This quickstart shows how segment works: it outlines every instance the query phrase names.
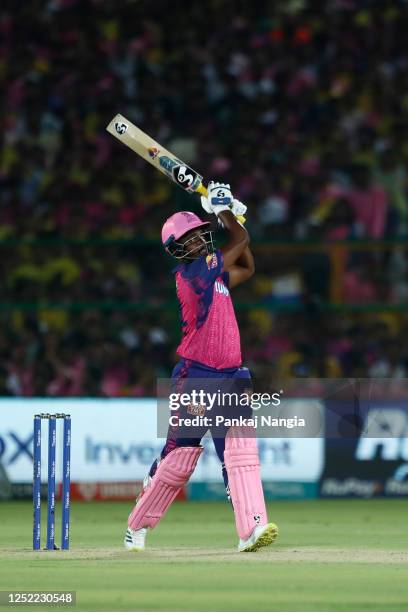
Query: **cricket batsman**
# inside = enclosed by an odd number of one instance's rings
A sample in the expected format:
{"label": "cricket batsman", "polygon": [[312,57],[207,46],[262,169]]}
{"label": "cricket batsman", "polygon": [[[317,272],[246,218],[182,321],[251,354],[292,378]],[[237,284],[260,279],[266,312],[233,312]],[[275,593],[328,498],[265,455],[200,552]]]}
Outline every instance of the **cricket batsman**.
{"label": "cricket batsman", "polygon": [[[245,214],[246,206],[234,198],[228,184],[209,182],[207,197],[201,197],[203,209],[210,214],[215,214],[227,233],[228,241],[222,249],[215,249],[209,225],[192,212],[176,212],[163,224],[162,239],[165,250],[180,262],[174,271],[182,321],[182,339],[177,351],[180,358],[172,373],[172,381],[177,389],[191,379],[240,382],[251,388],[249,369],[242,367],[239,331],[229,290],[250,278],[254,272],[254,261],[249,246],[249,235],[236,217]],[[213,436],[216,451],[221,463],[225,485],[234,511],[236,527],[239,538],[238,552],[250,552],[271,544],[277,538],[278,530],[277,525],[268,522],[260,474],[260,464],[255,434],[244,436],[240,427],[229,427],[223,436]],[[170,426],[166,442],[160,456],[153,464],[129,519],[124,544],[127,549],[133,551],[144,550],[147,530],[156,526],[193,472],[204,448],[199,444],[209,427],[197,432],[197,437],[183,437],[178,428]]]}

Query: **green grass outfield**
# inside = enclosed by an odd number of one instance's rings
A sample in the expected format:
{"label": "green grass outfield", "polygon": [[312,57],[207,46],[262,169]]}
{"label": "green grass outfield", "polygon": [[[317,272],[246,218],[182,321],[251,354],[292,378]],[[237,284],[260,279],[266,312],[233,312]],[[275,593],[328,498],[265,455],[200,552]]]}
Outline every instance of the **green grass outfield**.
{"label": "green grass outfield", "polygon": [[273,502],[269,504],[270,519],[278,523],[281,535],[272,547],[253,553],[235,553],[237,541],[231,509],[227,503],[217,502],[206,503],[194,502],[174,504],[161,524],[149,534],[147,551],[143,553],[128,553],[121,548],[127,517],[131,504],[115,503],[73,503],[71,551],[31,551],[32,511],[29,502],[0,503],[0,590],[75,590],[77,594],[77,610],[142,610],[271,611],[374,610],[378,612],[408,610],[408,500],[374,500],[328,500],[295,502]]}

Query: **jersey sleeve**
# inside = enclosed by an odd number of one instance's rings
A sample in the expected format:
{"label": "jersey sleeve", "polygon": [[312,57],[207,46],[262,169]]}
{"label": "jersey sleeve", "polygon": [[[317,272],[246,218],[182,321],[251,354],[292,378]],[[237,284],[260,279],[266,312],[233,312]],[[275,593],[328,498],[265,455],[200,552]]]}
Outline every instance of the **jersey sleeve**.
{"label": "jersey sleeve", "polygon": [[224,260],[221,250],[217,249],[213,254],[201,257],[186,266],[182,273],[183,278],[189,281],[189,282],[198,295],[204,292],[209,288],[214,285],[216,279],[224,273]]}

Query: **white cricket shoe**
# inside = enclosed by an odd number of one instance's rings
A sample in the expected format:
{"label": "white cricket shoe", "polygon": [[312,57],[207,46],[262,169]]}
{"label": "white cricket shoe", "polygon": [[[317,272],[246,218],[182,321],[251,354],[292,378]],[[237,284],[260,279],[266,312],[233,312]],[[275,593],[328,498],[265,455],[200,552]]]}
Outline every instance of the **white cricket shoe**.
{"label": "white cricket shoe", "polygon": [[125,536],[124,541],[124,545],[127,550],[137,552],[143,551],[145,548],[145,541],[147,532],[147,528],[143,528],[136,530],[134,530],[128,527]]}
{"label": "white cricket shoe", "polygon": [[238,546],[238,552],[253,552],[257,550],[262,547],[272,544],[277,537],[278,533],[278,529],[277,525],[273,523],[270,523],[265,525],[255,527],[255,528],[249,538],[245,540],[240,539]]}

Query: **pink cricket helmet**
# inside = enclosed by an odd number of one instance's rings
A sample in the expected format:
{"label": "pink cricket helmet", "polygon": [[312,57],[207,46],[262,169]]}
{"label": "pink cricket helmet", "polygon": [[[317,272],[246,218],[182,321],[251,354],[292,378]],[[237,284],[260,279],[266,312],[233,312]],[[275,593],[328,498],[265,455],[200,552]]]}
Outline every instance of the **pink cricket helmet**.
{"label": "pink cricket helmet", "polygon": [[161,234],[163,246],[167,247],[171,242],[176,241],[189,231],[199,227],[210,226],[209,222],[202,221],[198,216],[191,212],[187,211],[182,211],[174,214],[166,220],[162,228]]}

